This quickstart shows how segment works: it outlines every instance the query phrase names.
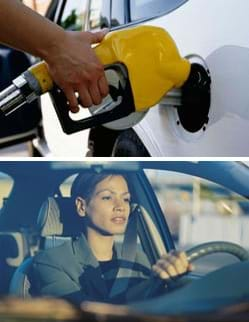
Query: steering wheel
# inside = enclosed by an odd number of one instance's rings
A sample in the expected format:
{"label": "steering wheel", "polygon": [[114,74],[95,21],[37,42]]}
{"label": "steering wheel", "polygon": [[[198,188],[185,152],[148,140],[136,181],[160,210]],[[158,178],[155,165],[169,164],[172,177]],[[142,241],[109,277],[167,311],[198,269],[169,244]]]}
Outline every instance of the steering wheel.
{"label": "steering wheel", "polygon": [[228,242],[218,241],[214,241],[216,242],[208,242],[194,247],[189,250],[186,251],[187,256],[188,260],[190,263],[204,256],[215,253],[221,252],[228,253],[235,256],[236,257],[241,261],[245,261],[249,259],[249,253],[242,247],[234,243]]}
{"label": "steering wheel", "polygon": [[[194,247],[186,251],[188,261],[191,263],[200,258],[210,254],[219,253],[228,253],[235,256],[241,261],[245,261],[249,260],[249,253],[242,247],[234,243],[228,242],[218,241],[213,242],[208,242]],[[161,279],[156,277],[155,282],[152,289],[148,290],[147,295],[152,296],[156,296],[161,289],[165,288],[165,281]],[[173,289],[183,285],[180,280],[173,281],[175,282],[170,284],[170,289]]]}

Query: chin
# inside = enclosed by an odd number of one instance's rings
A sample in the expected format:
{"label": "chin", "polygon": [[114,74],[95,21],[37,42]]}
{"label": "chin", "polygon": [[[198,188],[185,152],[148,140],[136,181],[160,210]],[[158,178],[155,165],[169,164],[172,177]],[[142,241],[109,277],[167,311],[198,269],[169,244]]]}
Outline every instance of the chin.
{"label": "chin", "polygon": [[117,230],[113,230],[112,234],[115,235],[123,235],[125,233],[125,229],[115,229]]}

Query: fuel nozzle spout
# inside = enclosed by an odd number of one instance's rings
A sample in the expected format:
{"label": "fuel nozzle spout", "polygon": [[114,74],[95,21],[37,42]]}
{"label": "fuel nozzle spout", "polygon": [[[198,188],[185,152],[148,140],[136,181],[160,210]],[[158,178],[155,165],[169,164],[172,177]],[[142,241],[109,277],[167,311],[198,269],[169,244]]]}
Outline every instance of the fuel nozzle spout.
{"label": "fuel nozzle spout", "polygon": [[40,62],[30,68],[25,72],[14,80],[10,86],[6,89],[0,93],[0,109],[6,116],[12,113],[23,105],[27,103],[31,103],[41,95],[46,92],[52,88],[53,84],[52,80],[49,74],[45,62]]}
{"label": "fuel nozzle spout", "polygon": [[[1,110],[6,116],[12,113],[26,103],[31,102],[37,97],[33,92],[32,90],[28,88],[28,84],[23,76],[20,76],[12,82],[14,83],[2,92],[0,94],[0,108]],[[26,92],[30,92],[29,94]],[[24,94],[28,94],[27,96]]]}
{"label": "fuel nozzle spout", "polygon": [[0,108],[4,115],[7,115],[14,111],[17,107],[22,105],[23,97],[19,89],[18,89],[13,85],[10,86],[2,92],[0,94]]}

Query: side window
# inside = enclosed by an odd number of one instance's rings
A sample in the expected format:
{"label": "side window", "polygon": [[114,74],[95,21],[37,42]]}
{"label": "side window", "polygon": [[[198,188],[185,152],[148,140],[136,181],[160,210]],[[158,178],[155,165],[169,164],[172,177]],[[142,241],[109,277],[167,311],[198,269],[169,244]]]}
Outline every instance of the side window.
{"label": "side window", "polygon": [[155,16],[165,14],[176,9],[187,1],[188,0],[130,0],[130,17],[131,21],[135,21],[137,20],[155,17]]}
{"label": "side window", "polygon": [[13,187],[14,182],[12,178],[8,175],[2,172],[0,172],[0,209],[4,206],[5,202],[10,194]]}
{"label": "side window", "polygon": [[125,16],[124,1],[116,0],[112,0],[111,17],[111,27],[116,27],[125,24]]}
{"label": "side window", "polygon": [[[226,241],[236,243],[249,250],[249,240],[248,236],[249,222],[249,200],[221,186],[209,181],[200,178],[174,172],[153,170],[146,170],[146,173],[153,187],[171,232],[174,238],[177,248],[187,250],[194,246],[213,241]],[[206,272],[210,269],[221,266],[227,262],[234,262],[238,259],[230,255],[224,254],[218,254],[214,255],[210,255],[199,260],[199,272]]]}
{"label": "side window", "polygon": [[68,30],[79,31],[83,29],[84,29],[86,21],[87,15],[87,5],[88,1],[86,0],[75,0],[73,1],[67,1],[63,11],[63,13],[59,23],[63,28]]}
{"label": "side window", "polygon": [[92,30],[96,30],[104,28],[109,28],[110,26],[110,0],[90,0],[89,13],[89,29]]}

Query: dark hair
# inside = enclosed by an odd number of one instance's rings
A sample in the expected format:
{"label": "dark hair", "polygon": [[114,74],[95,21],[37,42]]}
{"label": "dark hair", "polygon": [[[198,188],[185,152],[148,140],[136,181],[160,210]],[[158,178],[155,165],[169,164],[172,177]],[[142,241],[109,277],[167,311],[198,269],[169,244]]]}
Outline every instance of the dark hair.
{"label": "dark hair", "polygon": [[129,191],[131,191],[129,185],[129,179],[127,175],[123,173],[107,172],[95,173],[97,172],[85,172],[78,174],[73,183],[71,189],[71,197],[75,197],[79,196],[83,197],[88,203],[94,191],[98,183],[99,183],[105,179],[112,176],[122,176],[126,180],[128,187]]}

